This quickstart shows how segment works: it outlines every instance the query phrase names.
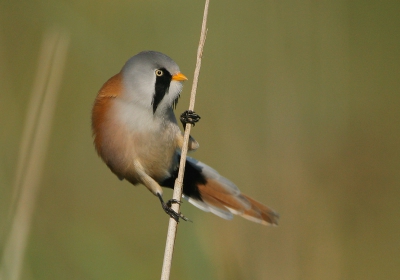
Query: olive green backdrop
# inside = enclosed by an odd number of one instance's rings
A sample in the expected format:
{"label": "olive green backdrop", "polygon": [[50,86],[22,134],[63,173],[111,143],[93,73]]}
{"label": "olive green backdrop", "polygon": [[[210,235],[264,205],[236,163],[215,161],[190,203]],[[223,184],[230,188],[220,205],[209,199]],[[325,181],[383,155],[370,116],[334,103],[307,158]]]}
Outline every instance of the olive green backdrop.
{"label": "olive green backdrop", "polygon": [[[179,225],[171,279],[396,279],[400,274],[400,22],[400,3],[396,1],[212,1],[210,5],[208,32],[195,109],[203,118],[191,132],[201,145],[193,156],[215,168],[238,185],[243,191],[277,210],[281,214],[280,227],[265,227],[237,217],[232,221],[226,221],[185,203],[180,210],[195,222]],[[157,199],[142,186],[134,187],[117,179],[98,158],[93,148],[90,127],[91,106],[98,90],[107,79],[118,72],[128,58],[142,50],[158,50],[172,57],[188,77],[176,113],[187,109],[204,5],[204,1],[128,1],[52,0],[14,1],[0,0],[0,251],[4,250],[9,227],[7,217],[11,203],[18,155],[29,100],[37,70],[42,39],[49,30],[61,30],[69,36],[67,58],[58,99],[42,176],[22,271],[22,279],[156,279],[160,277],[168,220]]]}

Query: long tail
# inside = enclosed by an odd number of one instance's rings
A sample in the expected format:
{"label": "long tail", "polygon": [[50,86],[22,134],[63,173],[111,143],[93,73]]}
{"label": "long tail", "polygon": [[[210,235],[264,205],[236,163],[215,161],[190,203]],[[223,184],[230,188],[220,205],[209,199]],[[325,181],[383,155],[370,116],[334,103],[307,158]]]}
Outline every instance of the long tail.
{"label": "long tail", "polygon": [[[189,157],[187,157],[183,187],[183,192],[184,196],[190,203],[204,211],[212,213],[224,219],[232,219],[234,214],[239,215],[251,221],[267,225],[278,225],[279,215],[274,210],[251,198],[241,193],[237,186],[227,179],[223,177],[215,170],[201,162]],[[173,188],[174,182],[177,175],[177,171],[171,177],[163,182],[162,185],[168,187]]]}

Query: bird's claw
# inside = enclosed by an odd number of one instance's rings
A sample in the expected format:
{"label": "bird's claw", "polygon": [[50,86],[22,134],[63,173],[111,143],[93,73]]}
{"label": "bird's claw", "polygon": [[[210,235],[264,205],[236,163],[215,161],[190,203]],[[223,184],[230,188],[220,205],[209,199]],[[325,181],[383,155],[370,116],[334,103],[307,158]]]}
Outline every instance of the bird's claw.
{"label": "bird's claw", "polygon": [[185,221],[191,221],[181,213],[178,213],[171,208],[172,204],[181,204],[182,202],[175,199],[171,199],[169,200],[165,203],[162,198],[161,195],[158,195],[159,198],[161,202],[162,207],[165,212],[166,213],[178,223],[179,223],[179,218]]}
{"label": "bird's claw", "polygon": [[183,126],[185,127],[188,122],[194,126],[199,121],[201,117],[193,111],[189,110],[187,110],[183,112],[180,117],[180,120]]}
{"label": "bird's claw", "polygon": [[171,205],[174,204],[181,204],[182,202],[178,200],[174,199],[171,199],[167,201],[166,205],[169,207],[173,206]]}

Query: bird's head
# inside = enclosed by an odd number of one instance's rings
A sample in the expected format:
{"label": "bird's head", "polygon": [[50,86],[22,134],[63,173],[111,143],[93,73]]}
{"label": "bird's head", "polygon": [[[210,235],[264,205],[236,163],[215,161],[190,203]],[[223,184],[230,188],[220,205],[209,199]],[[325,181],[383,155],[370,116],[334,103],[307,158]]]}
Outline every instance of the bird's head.
{"label": "bird's head", "polygon": [[160,112],[172,107],[176,104],[183,86],[182,82],[188,79],[181,73],[178,65],[169,57],[159,52],[151,51],[144,51],[134,56],[127,61],[121,71],[124,89],[122,95],[123,98],[129,102],[133,102],[141,106],[148,107],[154,114],[158,111]]}

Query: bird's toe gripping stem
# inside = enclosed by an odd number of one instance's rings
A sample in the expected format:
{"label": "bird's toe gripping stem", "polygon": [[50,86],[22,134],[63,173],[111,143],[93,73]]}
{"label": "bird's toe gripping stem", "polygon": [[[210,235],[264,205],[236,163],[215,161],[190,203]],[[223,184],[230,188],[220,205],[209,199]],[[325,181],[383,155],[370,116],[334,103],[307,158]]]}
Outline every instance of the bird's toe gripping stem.
{"label": "bird's toe gripping stem", "polygon": [[183,126],[184,128],[188,122],[189,123],[193,125],[193,126],[199,121],[201,117],[193,111],[189,110],[187,110],[183,112],[180,117],[180,120]]}
{"label": "bird's toe gripping stem", "polygon": [[172,204],[180,204],[181,202],[175,199],[171,199],[169,200],[165,203],[160,194],[157,194],[158,197],[161,203],[163,210],[172,218],[178,223],[179,222],[179,218],[185,221],[190,221],[190,220],[180,213],[178,213],[171,208]]}

